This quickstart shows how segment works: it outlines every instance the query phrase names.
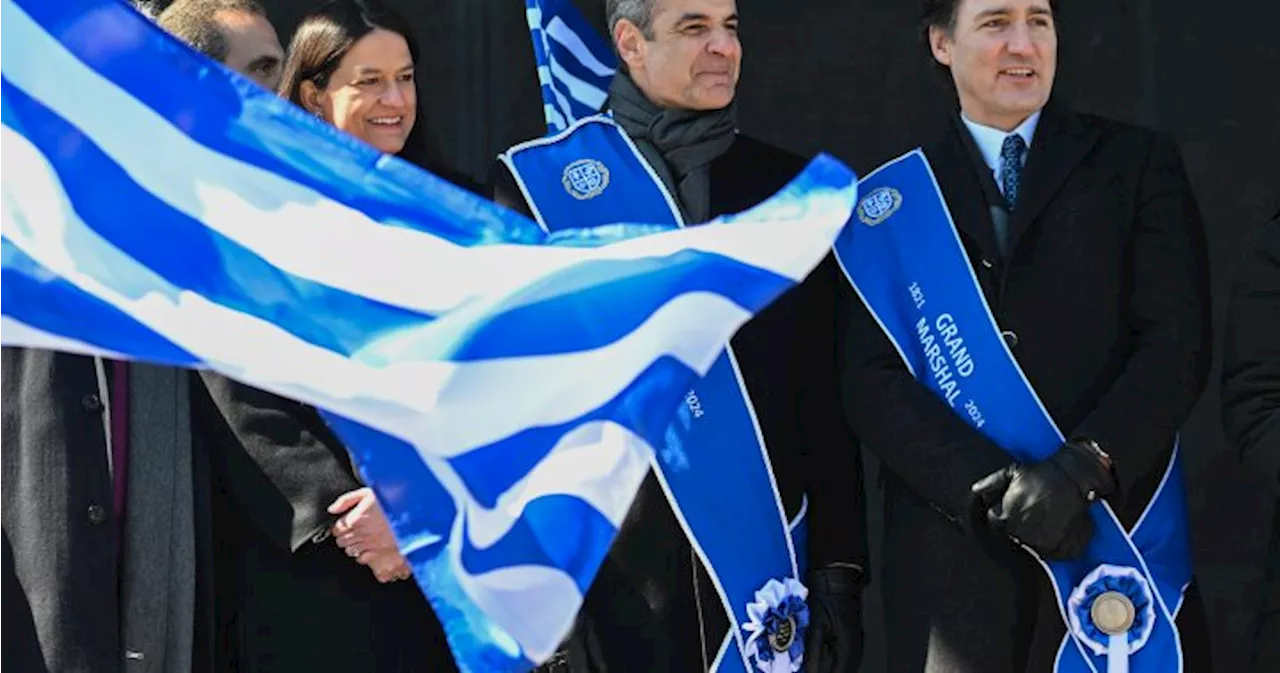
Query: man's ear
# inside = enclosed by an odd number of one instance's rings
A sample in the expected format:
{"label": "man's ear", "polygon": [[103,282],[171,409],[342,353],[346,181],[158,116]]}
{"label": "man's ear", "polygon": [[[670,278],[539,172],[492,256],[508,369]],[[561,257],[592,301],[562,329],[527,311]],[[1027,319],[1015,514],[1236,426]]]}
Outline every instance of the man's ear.
{"label": "man's ear", "polygon": [[952,43],[952,38],[944,28],[937,26],[930,26],[928,29],[928,37],[931,50],[936,61],[941,64],[948,67],[952,67],[952,55],[951,51]]}
{"label": "man's ear", "polygon": [[627,66],[630,71],[634,71],[643,67],[647,42],[640,28],[627,19],[621,19],[615,23],[613,34],[614,42],[620,58]]}

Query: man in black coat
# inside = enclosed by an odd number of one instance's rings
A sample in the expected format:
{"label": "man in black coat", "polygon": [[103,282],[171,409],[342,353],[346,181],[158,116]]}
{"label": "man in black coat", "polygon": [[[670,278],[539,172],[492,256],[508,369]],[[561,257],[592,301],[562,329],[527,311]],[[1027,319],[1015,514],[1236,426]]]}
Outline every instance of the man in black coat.
{"label": "man in black coat", "polygon": [[[23,625],[5,633],[4,662],[11,671],[205,671],[225,668],[215,663],[215,649],[225,641],[215,631],[215,566],[222,557],[214,548],[209,457],[191,435],[188,371],[36,349],[3,349],[4,625]],[[158,25],[213,58],[270,87],[277,81],[282,50],[263,9],[254,0],[180,0],[158,19]],[[153,17],[157,3],[139,3],[139,9]]]}
{"label": "man in black coat", "polygon": [[[942,137],[924,147],[983,293],[1009,348],[1068,442],[1042,463],[1016,466],[1003,449],[972,428],[911,375],[868,311],[853,298],[842,352],[846,409],[862,444],[880,456],[886,501],[884,596],[889,670],[992,673],[1050,671],[1064,631],[1052,587],[1032,557],[1012,544],[1014,537],[1049,559],[1078,557],[1092,532],[1086,513],[1092,495],[1106,497],[1126,527],[1134,526],[1164,473],[1177,432],[1204,387],[1210,360],[1208,271],[1201,219],[1173,142],[1150,131],[1068,110],[1049,101],[1055,71],[1057,38],[1053,5],[1049,0],[935,0],[926,3],[925,25],[933,58],[951,72],[961,108]],[[1203,610],[1193,583],[1177,616],[1187,671],[1209,670]]]}
{"label": "man in black coat", "polygon": [[[1222,398],[1224,428],[1246,464],[1261,471],[1280,494],[1280,215],[1279,211],[1261,230],[1235,285],[1228,308],[1226,336],[1224,341]],[[1280,516],[1274,515],[1258,629],[1254,641],[1255,655],[1254,670],[1260,673],[1280,669]]]}
{"label": "man in black coat", "polygon": [[[810,671],[855,671],[861,654],[860,598],[866,560],[861,470],[857,448],[839,411],[834,332],[836,270],[830,257],[807,279],[745,325],[732,342],[764,438],[788,519],[796,517],[807,492],[809,537],[807,579],[813,623],[805,656]],[[805,166],[800,157],[737,133],[732,100],[741,56],[736,5],[732,0],[653,0],[607,3],[608,23],[623,65],[610,90],[607,108],[673,197],[686,223],[701,223],[719,215],[744,211],[777,192]],[[570,670],[583,672],[708,670],[730,625],[714,589],[653,475],[642,486],[588,595],[567,647]],[[499,162],[493,177],[495,200],[532,217],[533,212],[508,169]]]}
{"label": "man in black coat", "polygon": [[41,349],[5,347],[2,354],[3,404],[3,484],[4,668],[17,671],[148,672],[211,670],[210,605],[200,598],[210,590],[208,568],[196,560],[208,552],[207,471],[202,456],[192,454],[185,371]]}

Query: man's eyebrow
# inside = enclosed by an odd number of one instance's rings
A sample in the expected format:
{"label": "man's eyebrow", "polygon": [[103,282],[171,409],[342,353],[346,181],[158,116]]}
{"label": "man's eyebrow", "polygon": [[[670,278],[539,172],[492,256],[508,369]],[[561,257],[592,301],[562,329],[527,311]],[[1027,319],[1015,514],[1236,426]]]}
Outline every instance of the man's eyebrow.
{"label": "man's eyebrow", "polygon": [[709,20],[710,18],[707,14],[703,13],[687,12],[680,16],[675,23],[676,26],[691,22]]}
{"label": "man's eyebrow", "polygon": [[[695,12],[689,12],[681,15],[673,25],[678,27],[688,23],[703,21],[711,21],[712,17],[708,14]],[[730,15],[723,20],[726,23],[739,21],[739,15],[735,13]]]}
{"label": "man's eyebrow", "polygon": [[997,7],[980,11],[974,16],[975,20],[979,20],[993,16],[1012,13],[1012,10],[1008,7]]}

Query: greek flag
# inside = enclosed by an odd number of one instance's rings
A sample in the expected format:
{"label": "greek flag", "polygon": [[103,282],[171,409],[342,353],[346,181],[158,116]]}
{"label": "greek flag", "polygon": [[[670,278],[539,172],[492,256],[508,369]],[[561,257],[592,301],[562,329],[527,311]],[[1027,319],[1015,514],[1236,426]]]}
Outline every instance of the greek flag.
{"label": "greek flag", "polygon": [[348,446],[363,477],[377,492],[415,576],[445,627],[455,657],[465,671],[523,671],[550,656],[567,631],[685,389],[709,368],[737,327],[816,266],[851,213],[855,189],[850,171],[823,156],[782,193],[747,213],[688,231],[624,223],[549,238],[533,223],[392,157],[384,156],[185,47],[118,0],[1,0],[4,20],[0,81],[3,145],[0,335],[5,345],[47,348],[220,371],[248,384],[319,406]]}
{"label": "greek flag", "polygon": [[616,59],[611,47],[586,20],[570,0],[526,0],[526,15],[530,30],[549,133],[560,132],[579,119],[599,112],[603,106],[616,66]]}

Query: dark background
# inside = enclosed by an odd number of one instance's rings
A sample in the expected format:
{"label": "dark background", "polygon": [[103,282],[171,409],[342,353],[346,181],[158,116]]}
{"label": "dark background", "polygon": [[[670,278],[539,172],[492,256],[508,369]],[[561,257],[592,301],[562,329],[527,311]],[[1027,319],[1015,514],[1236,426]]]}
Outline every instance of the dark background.
{"label": "dark background", "polygon": [[[1059,73],[1054,95],[1079,109],[1164,130],[1178,140],[1205,219],[1214,271],[1215,325],[1220,341],[1226,291],[1245,244],[1257,227],[1280,206],[1280,40],[1280,4],[1266,0],[1065,0],[1059,3]],[[739,0],[745,55],[739,98],[743,131],[805,155],[825,149],[862,173],[928,139],[954,110],[953,98],[931,67],[917,27],[918,0]],[[391,0],[413,20],[423,52],[424,111],[434,123],[434,134],[445,157],[476,179],[484,179],[495,155],[508,146],[545,132],[522,0]],[[1211,621],[1218,672],[1246,671],[1245,653],[1254,625],[1262,562],[1275,497],[1262,476],[1243,469],[1223,438],[1218,415],[1217,368],[1211,386],[1184,430],[1196,566]],[[316,0],[264,0],[286,45],[295,24]],[[873,587],[868,606],[868,650],[862,670],[879,673],[885,668],[878,640],[880,597]],[[603,0],[577,0],[585,15],[603,30]],[[870,479],[873,548],[878,528],[878,493]]]}

